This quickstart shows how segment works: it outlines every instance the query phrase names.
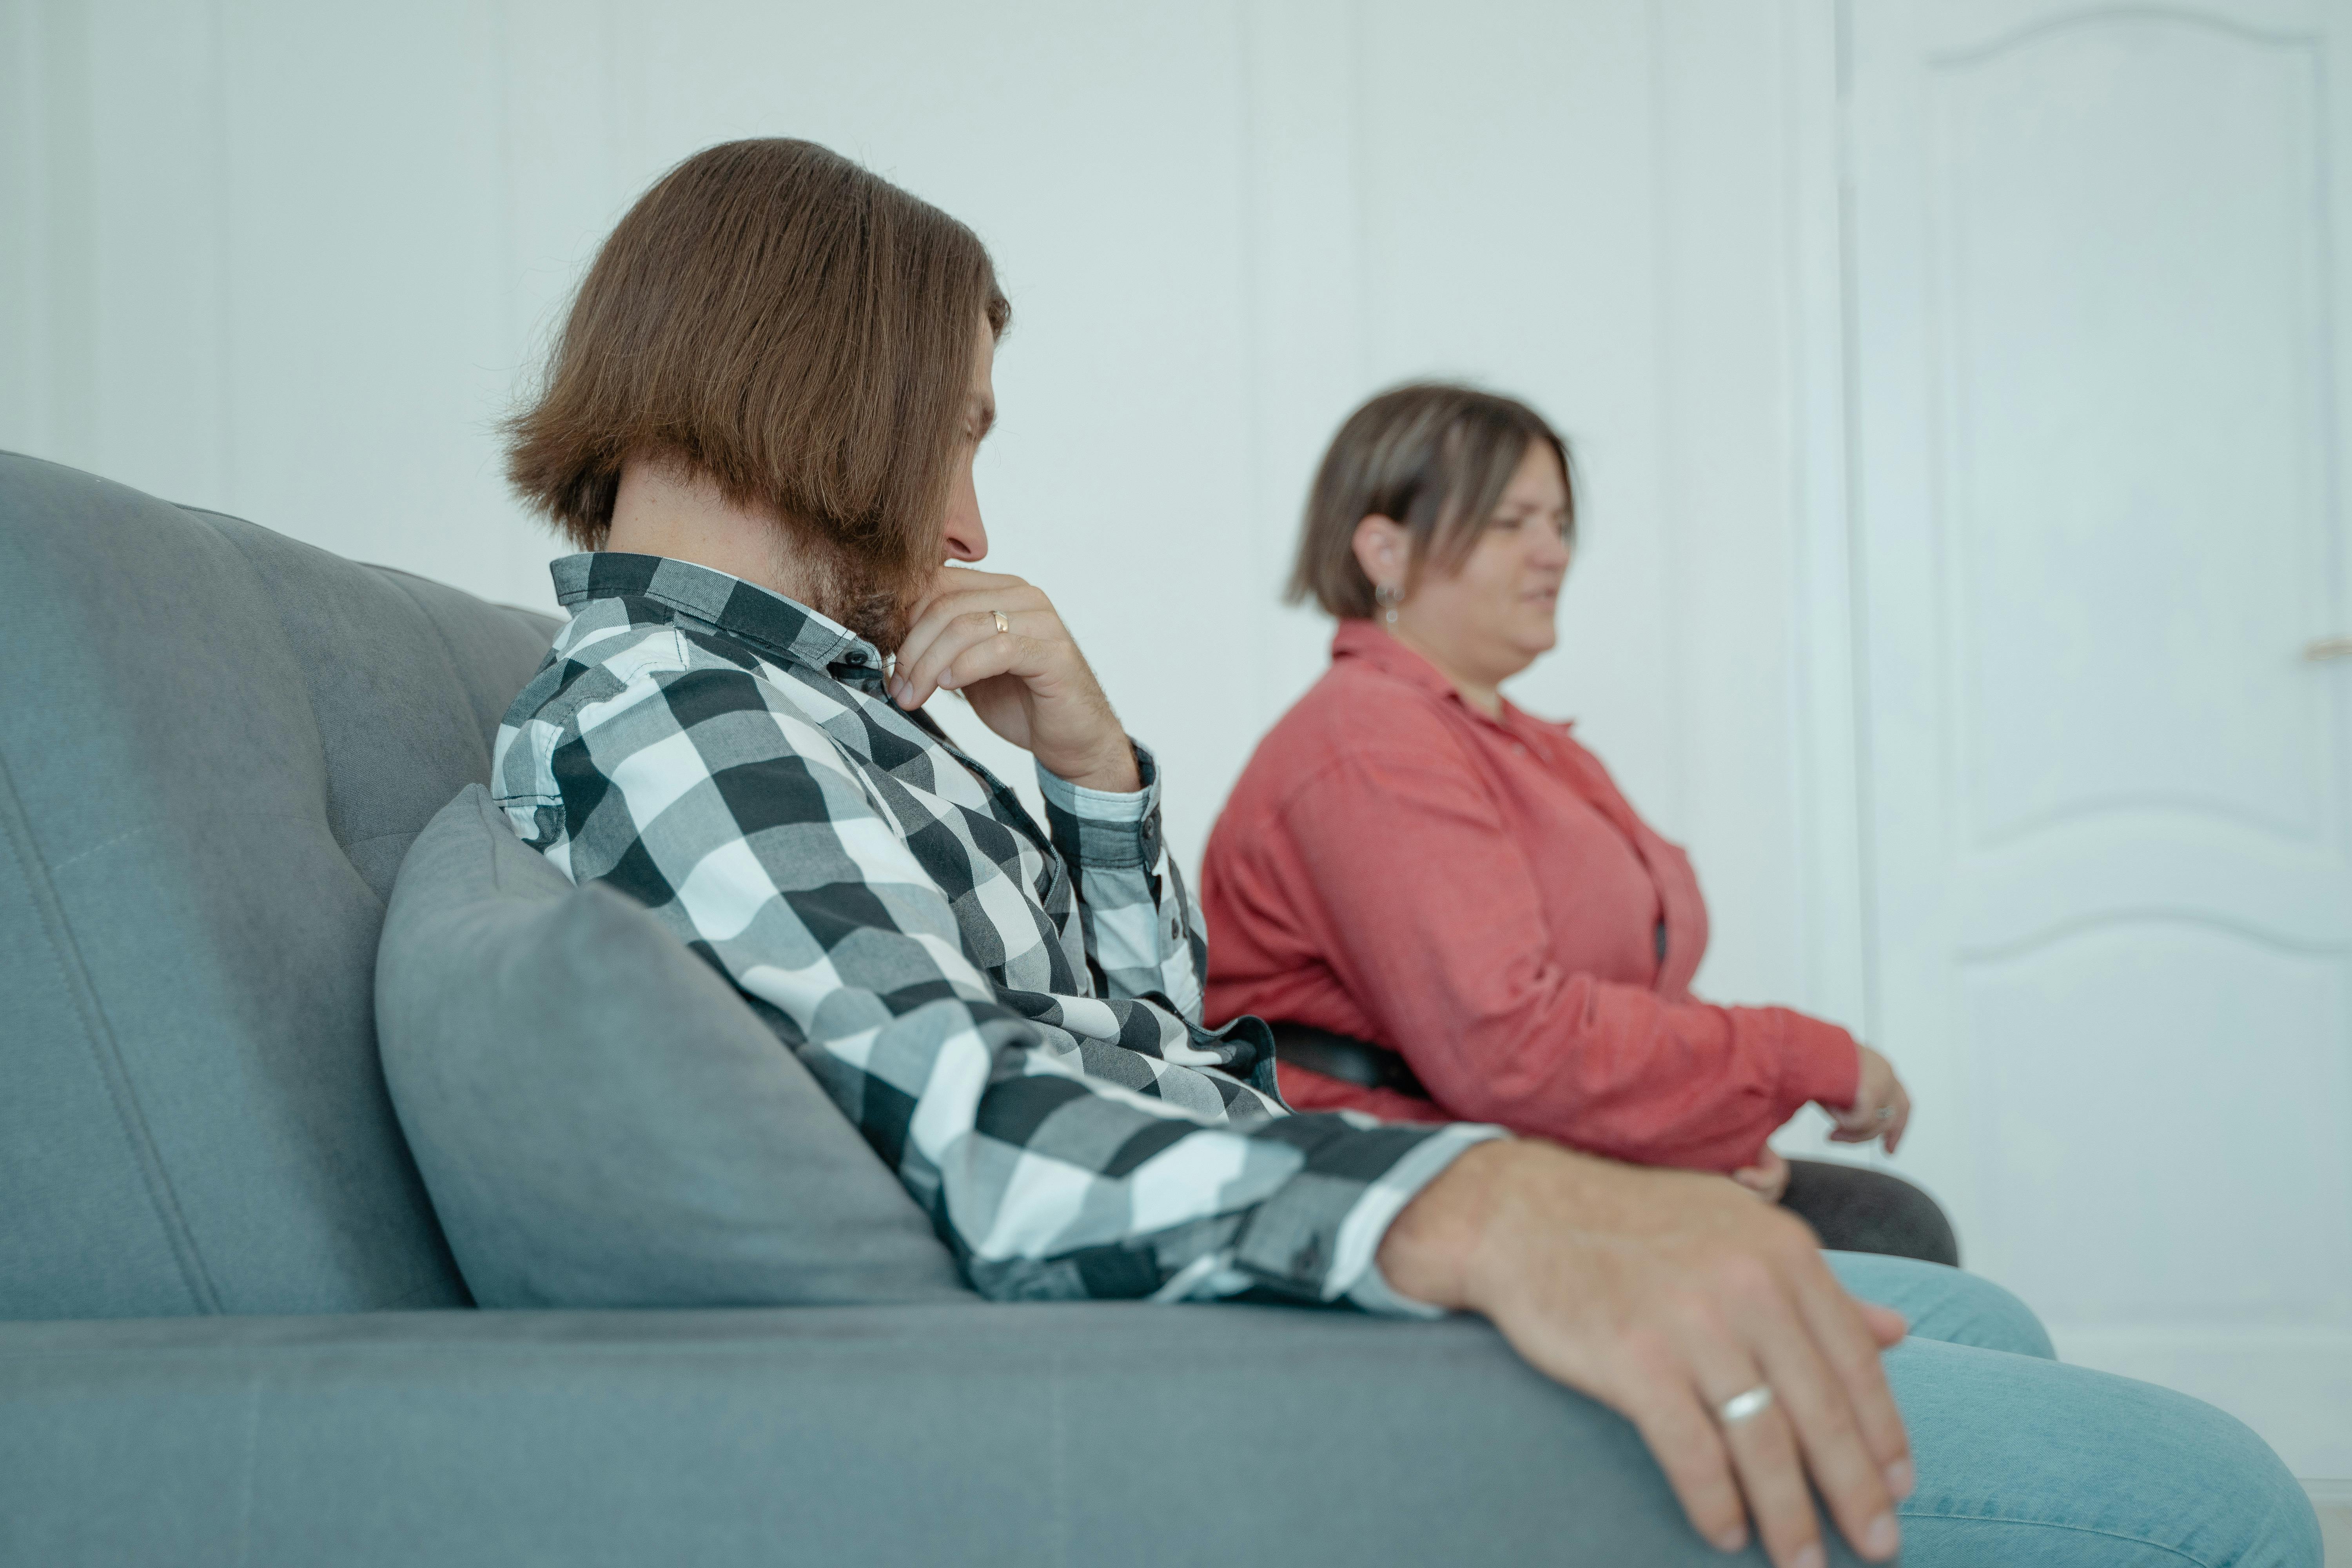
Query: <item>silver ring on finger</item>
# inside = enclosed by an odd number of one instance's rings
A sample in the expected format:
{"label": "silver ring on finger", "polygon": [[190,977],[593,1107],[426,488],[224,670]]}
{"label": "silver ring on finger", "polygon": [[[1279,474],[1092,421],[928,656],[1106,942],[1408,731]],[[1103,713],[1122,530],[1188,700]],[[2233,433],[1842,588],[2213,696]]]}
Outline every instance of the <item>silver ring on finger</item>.
{"label": "silver ring on finger", "polygon": [[1729,1427],[1755,1417],[1771,1406],[1776,1400],[1769,1384],[1760,1384],[1728,1399],[1717,1407],[1717,1415],[1720,1425]]}
{"label": "silver ring on finger", "polygon": [[990,612],[993,617],[996,634],[1003,634],[1010,631],[1010,624],[1005,613],[1000,609]]}
{"label": "silver ring on finger", "polygon": [[1891,1105],[1878,1107],[1874,1112],[1876,1120],[1883,1122],[1892,1120],[1895,1113],[1895,1108]]}

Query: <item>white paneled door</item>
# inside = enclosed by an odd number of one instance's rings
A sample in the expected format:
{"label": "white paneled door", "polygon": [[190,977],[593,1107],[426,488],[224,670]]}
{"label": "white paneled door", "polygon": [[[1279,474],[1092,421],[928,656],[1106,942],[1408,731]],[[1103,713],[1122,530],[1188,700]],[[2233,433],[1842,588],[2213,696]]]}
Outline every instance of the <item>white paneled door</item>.
{"label": "white paneled door", "polygon": [[2341,95],[2352,89],[2352,7],[2340,4],[2111,5],[1852,0],[1845,16],[1848,279],[1858,678],[1874,1031],[1910,1079],[1922,1110],[1905,1162],[1949,1201],[1973,1265],[2022,1294],[2076,1358],[2170,1382],[2237,1408],[2307,1475],[2352,1475],[2352,658],[2326,657],[2352,629],[2352,537],[2345,518],[2352,142]]}

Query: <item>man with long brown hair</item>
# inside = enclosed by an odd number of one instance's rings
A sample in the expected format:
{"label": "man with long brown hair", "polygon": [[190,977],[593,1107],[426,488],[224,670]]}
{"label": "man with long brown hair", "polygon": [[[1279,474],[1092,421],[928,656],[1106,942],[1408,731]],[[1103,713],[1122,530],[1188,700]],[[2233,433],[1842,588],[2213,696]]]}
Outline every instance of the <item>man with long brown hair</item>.
{"label": "man with long brown hair", "polygon": [[[572,878],[630,894],[737,984],[923,1205],[976,1289],[997,1299],[1291,1297],[1405,1315],[1480,1311],[1538,1369],[1633,1419],[1703,1537],[1728,1551],[1757,1536],[1783,1568],[1824,1561],[1812,1490],[1864,1556],[1894,1555],[1896,1504],[1914,1486],[1911,1446],[1880,1361],[1905,1321],[1845,1294],[1801,1224],[1715,1176],[1626,1167],[1479,1126],[1386,1125],[1346,1114],[1291,1115],[1278,1100],[1265,1026],[1202,1027],[1203,928],[1160,830],[1158,762],[1128,736],[1046,594],[1023,580],[973,569],[987,550],[971,461],[995,415],[991,365],[1009,313],[984,248],[966,227],[845,160],[806,142],[761,140],[711,148],[675,168],[621,221],[581,288],[537,401],[511,424],[512,479],[583,550],[552,568],[572,620],[507,717],[495,760],[498,796],[517,831]],[[961,691],[992,730],[1035,756],[1045,826],[923,713],[937,690]],[[1938,1310],[1985,1288],[1948,1270],[1952,1284],[1919,1300]],[[1213,1488],[1216,1467],[1194,1459],[1171,1484]]]}

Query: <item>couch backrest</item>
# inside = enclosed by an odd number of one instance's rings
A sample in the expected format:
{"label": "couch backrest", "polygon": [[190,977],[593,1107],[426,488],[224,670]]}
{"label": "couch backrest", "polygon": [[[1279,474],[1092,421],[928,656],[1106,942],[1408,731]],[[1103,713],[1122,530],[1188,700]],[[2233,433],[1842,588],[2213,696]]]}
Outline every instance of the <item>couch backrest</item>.
{"label": "couch backrest", "polygon": [[423,825],[468,781],[485,781],[499,717],[541,661],[555,623],[391,570],[356,564],[236,520],[169,504],[68,468],[0,453],[0,1318],[318,1312],[465,1304],[467,1297],[393,1117],[374,1050],[371,978],[385,899],[406,848]]}

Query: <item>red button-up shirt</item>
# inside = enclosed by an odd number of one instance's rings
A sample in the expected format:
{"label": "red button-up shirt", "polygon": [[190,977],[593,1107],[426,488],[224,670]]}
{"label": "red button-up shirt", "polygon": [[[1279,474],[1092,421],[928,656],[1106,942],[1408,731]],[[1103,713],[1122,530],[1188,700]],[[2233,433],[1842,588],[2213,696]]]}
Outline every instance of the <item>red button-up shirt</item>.
{"label": "red button-up shirt", "polygon": [[1769,1134],[1808,1100],[1847,1106],[1858,1085],[1857,1046],[1843,1028],[1785,1008],[1708,1005],[1688,991],[1708,939],[1706,910],[1687,857],[1642,821],[1568,725],[1538,721],[1506,702],[1499,719],[1473,709],[1431,664],[1370,621],[1344,621],[1334,639],[1332,668],[1262,742],[1209,838],[1202,882],[1210,938],[1207,1008],[1213,1021],[1247,1013],[1336,1030],[1402,1052],[1435,1105],[1283,1066],[1280,1086],[1299,1110],[1351,1107],[1392,1119],[1485,1121],[1631,1161],[1726,1171],[1754,1162]]}

